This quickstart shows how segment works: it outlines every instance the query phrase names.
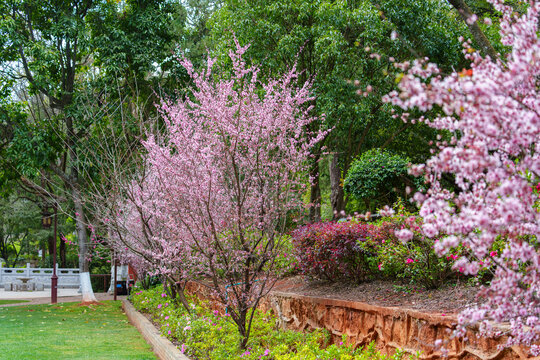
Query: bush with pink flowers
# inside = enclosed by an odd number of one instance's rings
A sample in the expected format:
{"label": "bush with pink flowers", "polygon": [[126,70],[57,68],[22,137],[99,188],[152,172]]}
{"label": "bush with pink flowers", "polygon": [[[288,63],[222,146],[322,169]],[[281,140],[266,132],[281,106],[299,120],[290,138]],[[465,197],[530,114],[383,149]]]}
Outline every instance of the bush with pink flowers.
{"label": "bush with pink flowers", "polygon": [[[379,237],[384,238],[377,249],[378,261],[378,267],[381,277],[388,279],[397,279],[406,281],[410,283],[420,285],[428,289],[438,288],[450,279],[458,276],[459,272],[452,269],[453,264],[461,255],[463,249],[457,248],[445,257],[438,257],[433,248],[437,239],[431,239],[424,236],[420,233],[421,219],[411,214],[401,213],[395,216],[383,218],[375,225],[379,231]],[[406,230],[412,234],[412,239],[404,243],[397,238],[396,233]]]}
{"label": "bush with pink flowers", "polygon": [[[333,282],[342,281],[356,283],[376,279],[383,279],[403,281],[430,289],[439,287],[449,280],[461,275],[459,269],[453,269],[454,264],[464,253],[463,247],[457,247],[445,257],[438,257],[433,248],[438,238],[428,238],[421,232],[422,220],[419,216],[406,211],[402,203],[398,201],[395,206],[396,214],[392,210],[388,215],[373,223],[367,223],[355,218],[342,222],[328,222],[312,224],[300,227],[291,233],[292,240],[298,264],[297,269],[303,274],[314,279]],[[397,235],[405,232],[411,239],[407,242],[402,242]]]}

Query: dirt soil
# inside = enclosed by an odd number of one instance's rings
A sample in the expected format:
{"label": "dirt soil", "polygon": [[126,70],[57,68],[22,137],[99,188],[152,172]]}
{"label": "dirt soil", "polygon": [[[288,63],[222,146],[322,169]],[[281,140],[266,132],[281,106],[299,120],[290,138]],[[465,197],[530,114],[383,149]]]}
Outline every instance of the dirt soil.
{"label": "dirt soil", "polygon": [[448,315],[455,314],[477,302],[476,295],[479,288],[459,282],[445,285],[439,289],[429,290],[397,282],[379,280],[356,285],[352,284],[330,283],[311,281],[301,276],[297,276],[281,280],[277,283],[273,290],[301,295],[312,296],[362,302],[378,306],[407,308],[430,313],[435,313]]}

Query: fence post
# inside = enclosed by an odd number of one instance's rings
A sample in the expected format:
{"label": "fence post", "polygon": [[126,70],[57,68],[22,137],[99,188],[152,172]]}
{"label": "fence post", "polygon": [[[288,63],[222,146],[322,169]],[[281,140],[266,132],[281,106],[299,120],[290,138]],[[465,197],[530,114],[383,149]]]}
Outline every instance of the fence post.
{"label": "fence post", "polygon": [[30,263],[25,264],[27,265],[26,268],[26,277],[30,277]]}
{"label": "fence post", "polygon": [[[3,281],[2,276],[3,270],[2,272],[3,268],[3,260],[4,259],[0,260],[0,285],[3,285]],[[5,286],[4,287],[5,289]]]}

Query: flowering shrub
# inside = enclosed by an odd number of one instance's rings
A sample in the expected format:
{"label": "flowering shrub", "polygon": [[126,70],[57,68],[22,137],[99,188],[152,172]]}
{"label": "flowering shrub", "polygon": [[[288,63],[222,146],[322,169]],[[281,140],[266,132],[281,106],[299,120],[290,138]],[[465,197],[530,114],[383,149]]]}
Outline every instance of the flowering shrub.
{"label": "flowering shrub", "polygon": [[[375,223],[368,224],[353,218],[343,222],[329,222],[306,225],[292,232],[294,251],[298,260],[297,268],[303,274],[319,280],[357,282],[378,278],[404,280],[430,289],[439,287],[446,281],[460,273],[459,268],[452,270],[456,261],[464,255],[463,247],[456,247],[444,257],[440,257],[433,251],[438,237],[429,238],[421,232],[422,220],[418,215],[407,212],[402,202],[398,201],[394,207],[397,211],[397,215],[393,210],[387,212],[383,218]],[[408,236],[409,242],[403,242],[397,238],[402,233]],[[489,268],[483,269],[488,272]]]}
{"label": "flowering shrub", "polygon": [[349,221],[347,222],[328,222],[312,224],[301,227],[291,233],[296,255],[298,259],[298,267],[301,273],[320,280],[335,281],[342,280],[356,282],[365,281],[375,273],[375,260],[377,256],[377,247],[380,243],[380,238],[376,236],[378,233],[373,225]]}
{"label": "flowering shrub", "polygon": [[[419,217],[402,213],[395,216],[383,218],[377,224],[380,237],[384,238],[377,250],[378,262],[378,268],[382,276],[386,278],[407,280],[411,283],[420,285],[428,289],[438,288],[450,278],[455,276],[459,273],[451,269],[455,261],[460,257],[461,249],[455,249],[445,257],[438,257],[433,249],[436,239],[431,239],[422,235],[421,230],[422,221]],[[404,230],[411,231],[412,239],[405,243],[397,238],[396,234]]]}
{"label": "flowering shrub", "polygon": [[398,360],[402,358],[402,354],[399,350],[393,357],[387,357],[377,352],[373,343],[364,349],[354,349],[346,343],[345,337],[341,343],[329,345],[328,340],[329,336],[328,332],[318,331],[311,333],[302,333],[279,330],[276,323],[277,319],[268,313],[264,314],[256,309],[254,317],[252,334],[245,349],[240,349],[237,345],[242,339],[229,315],[210,310],[204,303],[192,298],[193,310],[190,315],[183,307],[176,307],[165,294],[160,286],[153,289],[135,292],[130,300],[138,310],[150,314],[153,320],[160,328],[162,334],[176,343],[181,351],[192,359],[230,360],[235,359],[258,360],[262,359],[283,360],[305,360],[328,359],[353,360]]}

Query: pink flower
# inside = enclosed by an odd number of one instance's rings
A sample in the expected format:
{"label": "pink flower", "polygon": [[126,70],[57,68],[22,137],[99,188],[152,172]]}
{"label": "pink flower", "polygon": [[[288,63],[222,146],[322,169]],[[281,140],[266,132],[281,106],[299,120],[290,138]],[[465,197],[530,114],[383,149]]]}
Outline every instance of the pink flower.
{"label": "pink flower", "polygon": [[165,316],[165,318],[163,319],[168,320],[169,318],[169,316]]}
{"label": "pink flower", "polygon": [[162,293],[161,296],[163,298],[167,296],[165,293]]}
{"label": "pink flower", "polygon": [[162,305],[163,304],[158,304],[157,308],[160,309],[161,309]]}
{"label": "pink flower", "polygon": [[409,258],[406,260],[407,265],[408,264],[412,263],[415,261],[413,259]]}
{"label": "pink flower", "polygon": [[402,230],[395,231],[395,235],[399,238],[398,239],[404,242],[408,241],[412,239],[414,235],[413,232],[407,229],[400,229]]}
{"label": "pink flower", "polygon": [[491,257],[494,257],[498,255],[497,251],[491,251],[490,254]]}
{"label": "pink flower", "polygon": [[171,335],[171,330],[168,330],[167,334],[168,332],[168,335]]}
{"label": "pink flower", "polygon": [[381,272],[382,270],[383,264],[381,263],[378,264],[378,268]]}

